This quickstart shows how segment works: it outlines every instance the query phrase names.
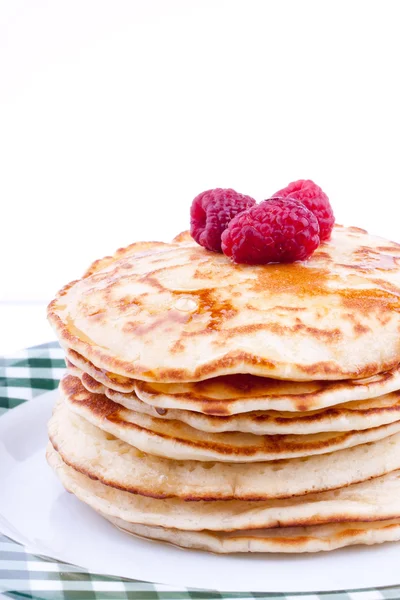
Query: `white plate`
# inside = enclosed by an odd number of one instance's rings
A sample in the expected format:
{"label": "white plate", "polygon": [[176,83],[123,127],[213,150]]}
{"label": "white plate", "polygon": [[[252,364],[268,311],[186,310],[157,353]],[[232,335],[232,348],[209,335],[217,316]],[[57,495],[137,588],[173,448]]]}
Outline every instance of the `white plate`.
{"label": "white plate", "polygon": [[162,543],[147,541],[122,533],[64,490],[45,462],[46,426],[57,392],[51,392],[10,411],[0,419],[0,531],[26,545],[30,552],[44,555],[77,565],[101,574],[138,579],[171,585],[213,589],[221,591],[303,592],[326,591],[396,585],[400,583],[398,566],[400,559],[400,544],[394,543],[371,547],[355,547],[328,553],[295,556],[275,555],[218,556],[203,552],[183,550]]}

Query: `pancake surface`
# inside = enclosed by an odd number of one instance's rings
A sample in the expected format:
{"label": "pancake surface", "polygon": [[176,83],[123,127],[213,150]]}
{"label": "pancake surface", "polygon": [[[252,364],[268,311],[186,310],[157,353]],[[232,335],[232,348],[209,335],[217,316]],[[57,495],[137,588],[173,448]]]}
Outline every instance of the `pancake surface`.
{"label": "pancake surface", "polygon": [[49,317],[63,344],[81,354],[99,368],[130,378],[162,382],[196,381],[227,374],[244,373],[290,380],[335,380],[368,377],[395,367],[400,360],[400,246],[357,229],[336,226],[330,242],[321,245],[307,262],[284,265],[251,266],[233,264],[225,256],[209,252],[191,242],[132,246],[90,268],[86,277],[65,287],[49,308]]}

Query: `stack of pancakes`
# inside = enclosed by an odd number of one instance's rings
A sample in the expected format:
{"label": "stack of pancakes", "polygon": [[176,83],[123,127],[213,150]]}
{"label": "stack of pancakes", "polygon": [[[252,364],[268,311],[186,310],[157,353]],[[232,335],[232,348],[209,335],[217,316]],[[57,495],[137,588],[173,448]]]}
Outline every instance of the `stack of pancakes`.
{"label": "stack of pancakes", "polygon": [[186,547],[222,552],[294,552],[327,550],[358,543],[372,544],[400,538],[400,245],[369,235],[361,229],[336,226],[330,241],[320,247],[307,262],[258,266],[235,265],[223,255],[210,252],[199,246],[184,232],[171,243],[137,243],[94,263],[81,279],[66,286],[49,306],[49,317],[66,352],[68,373],[61,381],[58,401],[49,424],[48,460],[67,489],[124,531]]}

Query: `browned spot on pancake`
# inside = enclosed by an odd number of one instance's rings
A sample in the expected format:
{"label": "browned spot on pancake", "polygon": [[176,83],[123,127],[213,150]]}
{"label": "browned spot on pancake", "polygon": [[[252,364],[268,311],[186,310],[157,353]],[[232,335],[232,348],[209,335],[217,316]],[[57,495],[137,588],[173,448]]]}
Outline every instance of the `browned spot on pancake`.
{"label": "browned spot on pancake", "polygon": [[280,306],[278,305],[274,307],[274,310],[279,310],[291,312],[303,312],[308,309],[304,308],[306,307],[287,306]]}
{"label": "browned spot on pancake", "polygon": [[[204,332],[219,330],[225,321],[227,321],[238,313],[238,309],[234,308],[230,299],[221,299],[218,294],[218,290],[205,288],[198,290],[190,290],[183,292],[179,292],[171,291],[170,293],[175,297],[189,297],[193,299],[197,306],[195,310],[187,314],[187,321],[195,319],[198,316],[204,315],[208,319],[203,329]],[[189,332],[183,331],[182,335],[189,338],[193,335],[197,335],[201,332],[198,330],[194,332]]]}
{"label": "browned spot on pancake", "polygon": [[165,259],[166,260],[164,256],[161,257],[155,258],[150,259],[152,260],[148,262],[152,263],[150,264],[156,264],[156,265],[161,263],[165,263]]}
{"label": "browned spot on pancake", "polygon": [[149,273],[139,278],[138,277],[138,282],[145,283],[156,289],[160,291],[165,291],[165,287],[160,283],[156,276],[156,273],[157,272],[153,271]]}
{"label": "browned spot on pancake", "polygon": [[390,282],[380,278],[374,278],[369,280],[373,283],[381,290],[392,293],[393,295],[398,296],[400,297],[400,287]]}
{"label": "browned spot on pancake", "polygon": [[207,400],[207,403],[202,402],[198,403],[201,409],[201,412],[209,416],[213,416],[222,418],[225,417],[229,417],[231,414],[231,408],[228,401],[220,400]]}
{"label": "browned spot on pancake", "polygon": [[353,226],[351,226],[347,228],[349,231],[357,233],[367,234],[368,232],[364,229]]}
{"label": "browned spot on pancake", "polygon": [[172,322],[179,323],[186,323],[191,318],[189,314],[173,309],[164,312],[161,316],[154,319],[148,319],[146,323],[141,323],[133,321],[129,321],[124,325],[123,330],[124,332],[140,336],[148,333],[164,325],[165,326]]}
{"label": "browned spot on pancake", "polygon": [[94,318],[105,313],[105,309],[104,308],[100,308],[88,307],[84,305],[82,307],[82,311],[85,316],[92,318]]}
{"label": "browned spot on pancake", "polygon": [[297,333],[301,332],[305,335],[319,339],[325,339],[330,341],[335,340],[339,340],[342,336],[342,332],[337,328],[330,330],[325,330],[307,326],[300,322],[299,322],[291,326],[287,326],[276,323],[262,323],[245,325],[227,329],[225,329],[222,333],[221,343],[223,344],[227,338],[236,336],[238,334],[247,334],[254,333],[258,331],[270,331],[275,334],[282,337],[291,333]]}
{"label": "browned spot on pancake", "polygon": [[326,376],[330,376],[338,372],[338,367],[336,363],[332,361],[322,361],[309,365],[298,365],[299,369],[311,376],[316,374],[322,373],[326,375]]}
{"label": "browned spot on pancake", "polygon": [[375,289],[364,289],[360,290],[354,289],[344,289],[339,291],[343,305],[355,311],[359,314],[370,315],[371,312],[378,312],[382,313],[390,311],[400,312],[400,299],[399,290],[395,293],[380,288]]}
{"label": "browned spot on pancake", "polygon": [[351,313],[343,313],[343,318],[347,319],[353,323],[355,323],[354,324],[358,322],[354,314],[355,313],[349,312]]}
{"label": "browned spot on pancake", "polygon": [[305,296],[313,296],[326,293],[326,284],[335,276],[318,267],[310,268],[300,263],[294,263],[292,264],[266,265],[264,268],[256,270],[256,277],[252,283],[250,289],[256,292],[269,292],[271,295],[286,292],[289,294],[293,294]]}
{"label": "browned spot on pancake", "polygon": [[391,321],[391,317],[390,313],[386,314],[379,314],[378,312],[377,317],[377,318],[379,322],[382,326],[384,326],[389,323],[390,319]]}
{"label": "browned spot on pancake", "polygon": [[79,378],[71,375],[66,375],[61,381],[60,385],[63,392],[66,396],[69,402],[85,406],[89,408],[92,413],[101,418],[107,418],[111,415],[121,410],[121,406],[115,403],[104,395],[91,392],[83,386]]}
{"label": "browned spot on pancake", "polygon": [[102,393],[104,388],[102,383],[99,382],[94,379],[89,375],[86,373],[82,372],[81,377],[82,384],[83,384],[85,388],[94,393],[98,394]]}
{"label": "browned spot on pancake", "polygon": [[378,251],[368,246],[361,245],[360,247],[355,250],[354,250],[352,254],[356,257],[359,256],[363,258],[367,257],[367,258],[371,255],[379,255]]}
{"label": "browned spot on pancake", "polygon": [[[239,351],[231,352],[217,360],[199,367],[193,372],[193,381],[210,378],[216,371],[223,370],[228,370],[239,362],[246,364],[251,364],[266,368],[270,371],[275,369],[276,365],[270,361],[248,353]],[[149,370],[143,371],[142,376],[147,379],[152,380],[156,380],[168,382],[175,382],[188,381],[181,369],[166,368],[160,367],[156,372]]]}
{"label": "browned spot on pancake", "polygon": [[357,271],[361,273],[368,273],[368,272],[370,269],[366,266],[364,266],[359,263],[357,264],[339,264],[338,266],[342,267],[346,269],[351,269],[355,271]]}
{"label": "browned spot on pancake", "polygon": [[106,320],[105,311],[100,311],[90,316],[90,320],[95,322],[100,323],[106,322]]}
{"label": "browned spot on pancake", "polygon": [[353,330],[356,334],[361,335],[365,334],[371,331],[371,330],[369,327],[365,326],[360,323],[355,323],[353,327]]}
{"label": "browned spot on pancake", "polygon": [[398,267],[398,257],[395,257],[389,254],[384,254],[376,249],[371,248],[367,246],[362,246],[355,250],[352,255],[357,263],[355,263],[340,265],[346,268],[358,269],[363,271],[385,270],[383,271],[392,270],[396,270]]}
{"label": "browned spot on pancake", "polygon": [[321,260],[323,259],[325,261],[332,262],[333,260],[329,253],[324,251],[318,250],[312,255],[312,258],[313,262],[317,260]]}
{"label": "browned spot on pancake", "polygon": [[306,326],[302,324],[297,324],[288,330],[295,332],[301,331],[303,333],[308,334],[312,337],[325,339],[332,341],[334,340],[338,340],[342,338],[342,334],[341,330],[337,328],[329,330],[324,330],[313,327]]}
{"label": "browned spot on pancake", "polygon": [[205,273],[203,269],[197,268],[199,269],[196,269],[193,275],[193,278],[196,279],[208,279],[210,276],[210,274]]}
{"label": "browned spot on pancake", "polygon": [[[218,370],[228,370],[233,365],[240,363],[244,364],[249,363],[260,366],[272,371],[275,369],[276,365],[270,361],[258,356],[242,351],[235,351],[229,353],[226,355],[215,361]],[[208,374],[215,372],[213,365],[207,364],[195,370],[200,373],[198,378],[205,379]]]}
{"label": "browned spot on pancake", "polygon": [[297,411],[306,412],[313,408],[313,406],[317,405],[316,401],[313,402],[314,398],[310,398],[307,402],[303,401],[305,400],[297,401],[296,398],[294,403]]}
{"label": "browned spot on pancake", "polygon": [[185,350],[185,346],[182,342],[181,340],[177,340],[174,344],[171,345],[170,350],[172,354],[182,352]]}
{"label": "browned spot on pancake", "polygon": [[378,246],[375,248],[379,251],[386,252],[395,252],[399,253],[400,251],[400,245],[398,244],[393,243],[393,245],[388,245]]}
{"label": "browned spot on pancake", "polygon": [[137,307],[139,309],[141,308],[143,303],[141,299],[148,294],[142,294],[140,297],[136,296],[127,295],[116,300],[109,302],[109,305],[113,307],[118,308],[119,311],[124,312],[131,310],[133,306]]}

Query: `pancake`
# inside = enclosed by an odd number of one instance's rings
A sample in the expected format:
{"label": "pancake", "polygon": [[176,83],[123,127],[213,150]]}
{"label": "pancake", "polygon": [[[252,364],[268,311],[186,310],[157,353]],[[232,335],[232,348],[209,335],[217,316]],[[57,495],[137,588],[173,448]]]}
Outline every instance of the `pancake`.
{"label": "pancake", "polygon": [[102,395],[92,393],[84,388],[79,378],[67,374],[60,382],[60,392],[70,410],[83,417],[94,425],[146,453],[178,460],[216,461],[223,462],[259,462],[323,454],[379,440],[400,432],[400,421],[374,428],[360,431],[328,432],[306,435],[281,435],[263,436],[240,432],[210,433],[198,430],[179,421],[160,419],[124,408]]}
{"label": "pancake", "polygon": [[[68,367],[72,374],[79,376],[87,389],[98,393],[119,392],[126,394],[132,394],[151,406],[163,409],[183,409],[210,415],[226,416],[262,410],[287,411],[297,411],[302,412],[321,409],[344,403],[372,399],[400,390],[400,365],[393,369],[368,378],[335,382],[331,381],[296,382],[270,379],[246,374],[217,377],[198,382],[182,383],[156,383],[130,379],[110,373],[96,367],[78,353],[66,348]],[[124,396],[119,395],[122,404]]]}
{"label": "pancake", "polygon": [[395,392],[370,400],[358,402],[354,401],[326,409],[306,412],[256,411],[243,414],[228,416],[213,416],[185,410],[156,408],[143,402],[134,394],[125,394],[106,388],[91,377],[67,361],[68,371],[73,375],[80,378],[83,385],[88,391],[99,394],[104,394],[110,399],[128,409],[162,419],[182,421],[198,430],[217,433],[231,431],[238,431],[260,435],[303,434],[310,434],[328,431],[343,431],[362,430],[376,427],[397,421],[400,417],[400,391]]}
{"label": "pancake", "polygon": [[252,502],[234,500],[209,502],[187,502],[176,498],[160,500],[146,497],[115,489],[94,480],[66,465],[50,443],[46,454],[49,464],[56,473],[64,487],[95,510],[131,523],[187,530],[235,531],[246,529],[262,529],[278,527],[309,526],[337,522],[371,522],[400,518],[400,470],[364,483],[356,484],[336,491],[311,494],[298,498]]}
{"label": "pancake", "polygon": [[[125,394],[104,388],[105,395],[116,403],[134,411],[144,413],[159,419],[181,421],[198,430],[214,433],[231,432],[238,431],[257,435],[312,434],[324,432],[357,431],[378,427],[398,421],[400,417],[400,390],[371,400],[349,402],[325,409],[307,412],[257,411],[229,416],[214,416],[186,410],[157,408],[143,402],[134,394]],[[96,393],[100,393],[96,381],[88,389]],[[85,374],[81,374],[83,378],[82,384],[87,388],[88,382]]]}
{"label": "pancake", "polygon": [[[103,392],[106,385],[118,391],[125,393],[129,393],[135,391],[135,381],[134,379],[118,375],[97,367],[77,352],[67,347],[64,348],[68,367],[71,371],[76,373],[83,372],[99,384],[98,389]],[[399,388],[400,386],[400,376],[399,378]],[[75,369],[79,370],[76,372]]]}
{"label": "pancake", "polygon": [[137,381],[135,385],[135,393],[142,401],[159,408],[174,408],[185,409],[206,414],[220,416],[247,413],[257,410],[294,411],[303,412],[325,408],[354,401],[368,400],[400,389],[400,369],[398,365],[394,370],[376,375],[366,379],[331,382],[316,381],[312,382],[296,382],[270,379],[241,374],[211,379],[195,383],[185,383],[167,384]]}
{"label": "pancake", "polygon": [[[66,358],[67,373],[71,375],[80,379],[82,384],[88,391],[99,394],[105,394],[107,389],[104,385],[92,378],[92,377],[70,362],[68,358]],[[130,394],[123,394],[124,398],[125,396],[129,397]],[[135,398],[137,396],[134,394]]]}
{"label": "pancake", "polygon": [[212,432],[242,431],[259,435],[292,434],[309,434],[327,431],[341,431],[362,430],[376,427],[397,421],[400,414],[400,390],[365,401],[352,401],[324,409],[309,411],[256,411],[225,416],[216,416],[183,409],[166,409],[141,401],[135,393],[122,393],[106,387],[78,368],[67,359],[68,372],[74,376],[79,377],[84,387],[91,392],[105,395],[111,400],[131,410],[159,418],[177,420],[203,431]]}
{"label": "pancake", "polygon": [[306,381],[323,380],[340,380],[369,377],[397,367],[400,354],[400,245],[368,234],[364,230],[336,226],[330,241],[321,245],[307,262],[251,266],[234,264],[226,256],[207,251],[193,242],[174,242],[169,244],[133,245],[91,267],[85,277],[64,287],[49,307],[48,315],[62,345],[78,352],[98,368],[120,376],[154,382],[192,382],[229,374],[245,373],[278,379]]}
{"label": "pancake", "polygon": [[260,500],[298,496],[310,493],[340,488],[386,474],[400,468],[400,433],[376,442],[362,445],[328,454],[296,459],[259,463],[218,463],[194,461],[177,461],[146,454],[92,425],[88,421],[69,411],[64,401],[58,401],[48,425],[48,433],[53,446],[66,464],[94,479],[115,488],[155,498],[179,498],[187,500]]}
{"label": "pancake", "polygon": [[290,553],[329,551],[358,544],[369,545],[400,540],[400,520],[385,521],[373,523],[357,523],[335,524],[311,527],[283,528],[231,533],[213,532],[205,530],[192,532],[128,523],[120,519],[102,515],[123,531],[142,537],[167,542],[182,547],[209,551],[217,553],[271,552]]}
{"label": "pancake", "polygon": [[[153,242],[136,242],[124,248],[121,248],[116,251],[114,255],[104,257],[93,262],[85,272],[83,277],[88,277],[108,267],[113,263],[120,258],[123,258],[128,255],[139,254],[146,254],[163,249],[167,245],[163,242]],[[185,235],[189,232],[182,232],[182,236],[179,235],[173,240],[179,243],[184,242],[188,242],[193,243],[193,239],[189,236]]]}

